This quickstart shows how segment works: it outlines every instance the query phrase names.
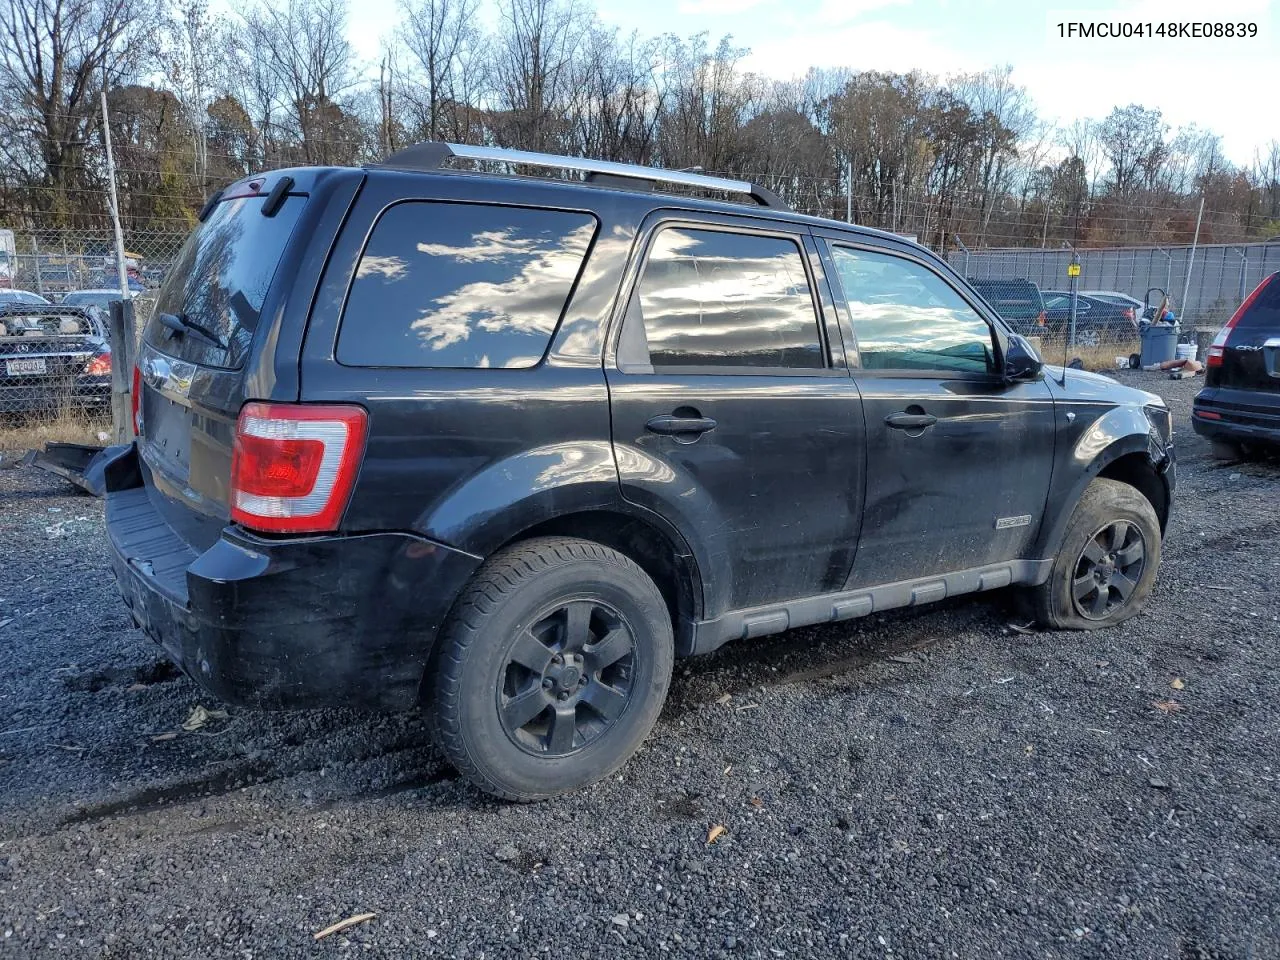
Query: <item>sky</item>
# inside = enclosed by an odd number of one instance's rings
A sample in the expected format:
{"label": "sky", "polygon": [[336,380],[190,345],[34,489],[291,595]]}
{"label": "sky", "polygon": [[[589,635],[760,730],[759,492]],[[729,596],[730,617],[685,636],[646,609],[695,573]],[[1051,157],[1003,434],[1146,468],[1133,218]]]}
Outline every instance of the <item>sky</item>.
{"label": "sky", "polygon": [[[1014,82],[1025,85],[1042,117],[1067,125],[1079,118],[1102,118],[1115,107],[1135,103],[1160,109],[1172,128],[1192,123],[1222,135],[1223,153],[1236,164],[1250,165],[1258,148],[1280,136],[1280,115],[1275,108],[1277,67],[1280,63],[1280,0],[1049,0],[1043,3],[1014,0],[643,0],[578,0],[593,5],[603,22],[648,36],[671,32],[686,36],[707,30],[711,44],[730,33],[736,46],[750,48],[746,69],[782,80],[801,75],[811,66],[906,72],[915,68],[938,75],[1010,65]],[[1057,23],[1073,21],[1202,22],[1207,19],[1258,23],[1258,36],[1246,39],[1099,39],[1059,38]],[[396,23],[396,0],[360,0],[352,5],[351,39],[362,59],[376,60],[381,36],[391,33]]]}

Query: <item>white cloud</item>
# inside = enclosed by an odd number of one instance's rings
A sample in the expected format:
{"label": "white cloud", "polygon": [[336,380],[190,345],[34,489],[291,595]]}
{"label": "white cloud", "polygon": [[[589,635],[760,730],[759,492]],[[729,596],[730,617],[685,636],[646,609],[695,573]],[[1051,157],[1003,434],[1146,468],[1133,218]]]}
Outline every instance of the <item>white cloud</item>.
{"label": "white cloud", "polygon": [[859,71],[870,70],[907,72],[917,70],[940,75],[963,70],[981,69],[991,64],[967,51],[949,47],[925,28],[908,28],[883,21],[873,20],[814,33],[780,32],[776,37],[754,45],[748,60],[749,69],[780,79],[801,75],[810,67],[845,67]]}
{"label": "white cloud", "polygon": [[677,13],[686,16],[728,16],[744,13],[761,5],[766,0],[682,0],[677,5]]}

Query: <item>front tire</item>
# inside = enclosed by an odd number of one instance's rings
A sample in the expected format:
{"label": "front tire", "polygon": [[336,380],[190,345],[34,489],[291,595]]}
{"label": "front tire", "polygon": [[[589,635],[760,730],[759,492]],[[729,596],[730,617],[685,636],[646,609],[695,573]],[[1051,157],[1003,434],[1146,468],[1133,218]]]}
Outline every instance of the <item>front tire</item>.
{"label": "front tire", "polygon": [[458,600],[435,655],[429,705],[441,750],[460,772],[487,793],[510,800],[533,801],[567,793],[609,776],[635,752],[658,718],[669,684],[674,660],[672,625],[666,603],[651,579],[629,558],[597,543],[569,538],[535,538],[499,552],[484,565]]}
{"label": "front tire", "polygon": [[1154,585],[1160,560],[1161,532],[1158,518],[1149,501],[1136,488],[1111,479],[1097,478],[1089,485],[1073,512],[1047,581],[1031,590],[1036,619],[1045,628],[1095,630],[1115,625],[1139,614]]}

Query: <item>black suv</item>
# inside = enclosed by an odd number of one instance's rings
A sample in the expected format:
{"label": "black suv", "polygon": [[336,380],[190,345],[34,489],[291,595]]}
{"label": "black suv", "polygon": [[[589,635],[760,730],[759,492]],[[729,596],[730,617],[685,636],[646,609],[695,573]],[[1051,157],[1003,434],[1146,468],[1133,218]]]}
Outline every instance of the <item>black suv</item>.
{"label": "black suv", "polygon": [[[1174,477],[1169,412],[1159,398],[1083,372],[1043,371],[1039,359],[944,262],[920,246],[885,233],[797,215],[753,184],[621,165],[432,143],[364,169],[292,169],[240,182],[213,197],[167,278],[141,344],[135,394],[137,443],[115,451],[106,471],[108,528],[120,589],[138,621],[204,689],[230,702],[266,707],[346,705],[428,710],[446,756],[487,792],[535,800],[601,779],[637,749],[659,714],[676,656],[705,653],[732,641],[1010,585],[1025,587],[1043,624],[1096,629],[1139,611],[1155,580]],[[445,168],[453,157],[585,170],[585,181],[509,176]],[[663,193],[671,189],[733,192],[753,205]]]}
{"label": "black suv", "polygon": [[1237,459],[1258,446],[1280,448],[1280,272],[1267,277],[1241,304],[1207,350],[1205,386],[1195,398],[1192,421],[1195,432],[1210,439],[1215,456],[1224,459]]}

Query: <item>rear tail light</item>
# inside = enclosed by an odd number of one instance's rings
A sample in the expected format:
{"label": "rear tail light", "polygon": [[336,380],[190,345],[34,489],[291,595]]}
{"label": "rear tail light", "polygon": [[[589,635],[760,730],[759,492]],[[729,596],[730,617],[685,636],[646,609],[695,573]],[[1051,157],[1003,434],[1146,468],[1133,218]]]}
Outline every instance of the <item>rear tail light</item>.
{"label": "rear tail light", "polygon": [[351,493],[363,454],[367,429],[367,414],[362,408],[348,405],[317,405],[250,402],[242,408],[237,425],[231,467],[231,519],[249,528],[267,532],[323,532],[336,530]]}
{"label": "rear tail light", "polygon": [[1237,324],[1260,294],[1274,278],[1277,274],[1272,274],[1264,279],[1249,295],[1240,305],[1226,324],[1218,333],[1206,352],[1206,363],[1208,367],[1219,367],[1223,364],[1225,348],[1228,344],[1231,334]]}
{"label": "rear tail light", "polygon": [[110,352],[104,352],[94,357],[87,362],[83,372],[86,375],[98,376],[111,374],[111,356]]}
{"label": "rear tail light", "polygon": [[1037,319],[1037,324],[1040,326],[1045,326],[1047,317],[1046,313],[1047,312],[1043,310],[1039,312]]}
{"label": "rear tail light", "polygon": [[1129,307],[1124,309],[1124,315],[1126,319],[1130,322],[1134,322],[1135,316],[1135,311],[1133,307]]}
{"label": "rear tail light", "polygon": [[131,401],[131,411],[133,431],[135,436],[141,436],[142,432],[141,403],[141,393],[142,385],[140,369],[136,364],[133,369],[132,376],[130,397]]}

